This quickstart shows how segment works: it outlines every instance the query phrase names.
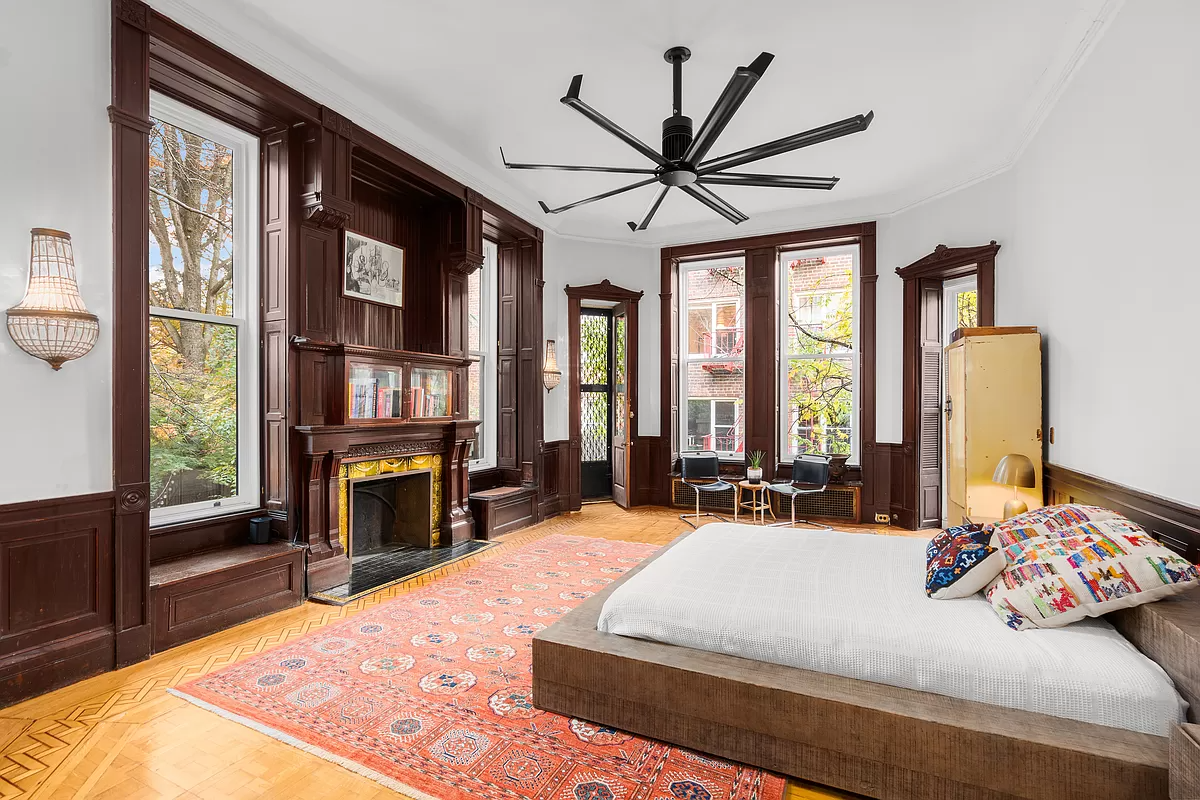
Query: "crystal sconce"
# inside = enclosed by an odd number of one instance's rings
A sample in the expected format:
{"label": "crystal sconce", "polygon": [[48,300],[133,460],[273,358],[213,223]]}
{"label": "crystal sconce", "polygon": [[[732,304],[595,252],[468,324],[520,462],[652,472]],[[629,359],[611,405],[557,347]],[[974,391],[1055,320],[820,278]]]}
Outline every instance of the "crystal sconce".
{"label": "crystal sconce", "polygon": [[556,348],[556,344],[555,340],[551,339],[546,341],[546,348],[543,373],[544,385],[548,391],[552,390],[560,384],[562,374],[557,363]]}
{"label": "crystal sconce", "polygon": [[64,362],[85,356],[95,344],[99,332],[98,318],[87,310],[80,295],[76,276],[71,239],[68,233],[46,228],[34,228],[31,232],[32,237],[29,279],[25,296],[19,304],[7,310],[7,326],[10,336],[21,349],[33,356],[47,361],[54,370],[59,370]]}

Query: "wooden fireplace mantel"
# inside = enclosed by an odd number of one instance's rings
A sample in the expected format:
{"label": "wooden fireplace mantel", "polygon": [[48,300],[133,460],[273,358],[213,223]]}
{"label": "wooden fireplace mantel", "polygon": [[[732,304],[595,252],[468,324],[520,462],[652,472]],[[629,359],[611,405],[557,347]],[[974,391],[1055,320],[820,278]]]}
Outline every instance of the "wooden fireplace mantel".
{"label": "wooden fireplace mantel", "polygon": [[331,425],[294,426],[292,430],[302,468],[298,472],[299,494],[302,498],[302,538],[309,548],[309,591],[320,591],[345,582],[349,577],[349,560],[341,543],[339,481],[342,462],[406,457],[417,455],[437,455],[442,457],[440,542],[445,545],[456,544],[474,537],[474,523],[468,507],[468,461],[479,420],[440,419],[401,421],[393,424]]}

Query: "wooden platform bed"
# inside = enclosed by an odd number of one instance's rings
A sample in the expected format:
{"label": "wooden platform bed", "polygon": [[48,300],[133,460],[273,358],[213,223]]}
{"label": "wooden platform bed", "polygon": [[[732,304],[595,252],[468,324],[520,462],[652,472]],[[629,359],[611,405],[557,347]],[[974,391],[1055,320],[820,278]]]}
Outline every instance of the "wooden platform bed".
{"label": "wooden platform bed", "polygon": [[[670,545],[540,633],[533,641],[533,702],[538,708],[587,720],[824,785],[880,799],[969,800],[1093,798],[1143,800],[1168,797],[1168,738],[854,679],[598,632],[595,626],[606,598],[621,584],[668,550]],[[1120,632],[1165,669],[1191,707],[1191,722],[1200,699],[1200,601],[1191,594],[1108,615]]]}

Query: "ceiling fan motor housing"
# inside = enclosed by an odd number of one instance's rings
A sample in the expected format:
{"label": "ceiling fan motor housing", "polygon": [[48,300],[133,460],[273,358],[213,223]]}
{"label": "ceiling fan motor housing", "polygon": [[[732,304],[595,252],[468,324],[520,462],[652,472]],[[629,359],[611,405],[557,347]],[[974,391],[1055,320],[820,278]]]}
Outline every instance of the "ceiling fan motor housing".
{"label": "ceiling fan motor housing", "polygon": [[668,161],[677,162],[682,159],[693,140],[693,121],[689,116],[677,115],[664,120],[662,124],[662,154]]}

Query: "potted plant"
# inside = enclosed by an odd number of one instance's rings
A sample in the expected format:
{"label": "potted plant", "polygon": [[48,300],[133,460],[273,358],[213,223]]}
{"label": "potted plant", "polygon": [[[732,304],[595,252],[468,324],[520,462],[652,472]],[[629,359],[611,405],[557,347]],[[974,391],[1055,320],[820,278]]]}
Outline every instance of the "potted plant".
{"label": "potted plant", "polygon": [[764,451],[759,450],[750,452],[747,456],[748,467],[747,468],[747,479],[752,484],[756,484],[760,483],[763,475],[762,462],[766,455]]}

